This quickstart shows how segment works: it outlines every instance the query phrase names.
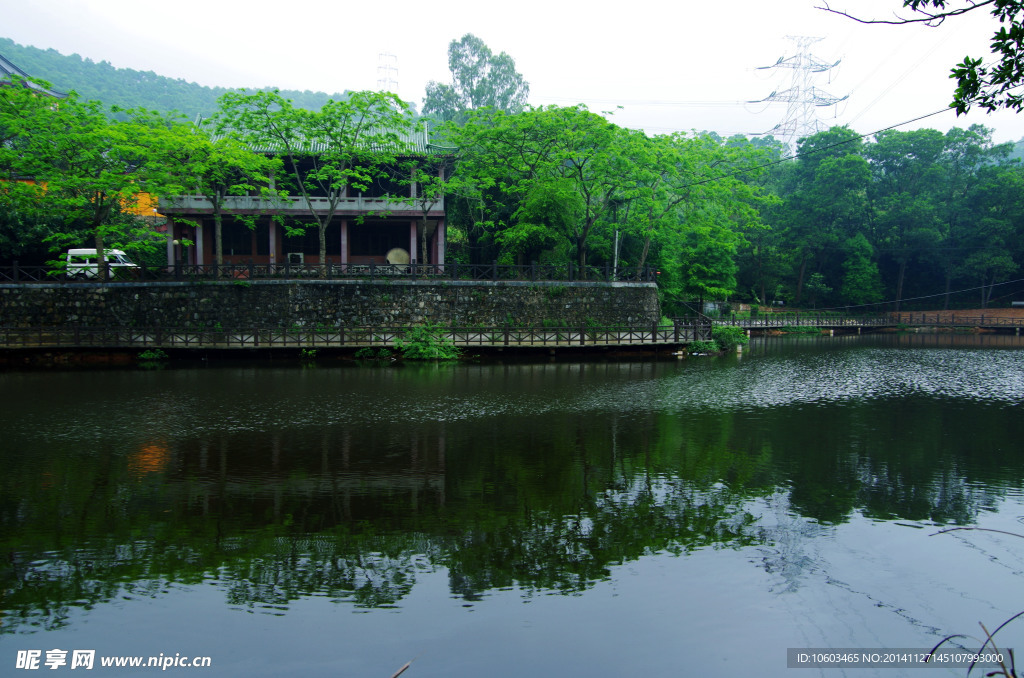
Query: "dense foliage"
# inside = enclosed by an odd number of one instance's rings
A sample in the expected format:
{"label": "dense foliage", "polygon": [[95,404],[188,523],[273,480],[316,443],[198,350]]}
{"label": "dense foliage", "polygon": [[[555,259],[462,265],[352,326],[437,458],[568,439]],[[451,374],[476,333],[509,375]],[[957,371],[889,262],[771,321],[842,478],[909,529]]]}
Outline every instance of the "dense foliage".
{"label": "dense foliage", "polygon": [[[221,123],[219,136],[148,111],[111,109],[73,95],[55,107],[19,88],[0,87],[0,169],[10,178],[33,176],[47,183],[45,206],[40,183],[8,182],[0,195],[0,257],[9,260],[40,248],[40,241],[61,243],[125,233],[126,209],[141,190],[166,197],[186,186],[212,199],[240,191],[267,190],[268,161],[252,149],[275,149],[279,191],[338,199],[348,187],[361,188],[390,166],[396,186],[414,179],[421,187],[413,199],[423,212],[421,234],[427,234],[427,214],[444,195],[447,214],[449,261],[474,264],[556,264],[585,279],[601,277],[614,266],[620,280],[639,276],[648,265],[657,271],[665,315],[685,314],[715,301],[855,310],[1006,303],[1024,288],[1016,278],[1024,260],[1024,170],[1012,144],[994,145],[988,128],[885,131],[866,137],[840,126],[800,140],[796,159],[783,160],[783,147],[771,139],[723,138],[713,133],[653,135],[623,128],[582,106],[527,108],[485,105],[466,83],[493,90],[499,83],[485,84],[480,59],[492,55],[483,43],[470,36],[453,43],[455,90],[465,99],[432,136],[450,147],[444,172],[421,166],[398,146],[413,124],[410,107],[390,94],[356,92],[311,112],[279,92],[225,92],[212,118]],[[321,241],[332,216],[313,213],[295,228],[318,228]],[[507,72],[516,91],[525,92],[526,84],[513,69]]]}

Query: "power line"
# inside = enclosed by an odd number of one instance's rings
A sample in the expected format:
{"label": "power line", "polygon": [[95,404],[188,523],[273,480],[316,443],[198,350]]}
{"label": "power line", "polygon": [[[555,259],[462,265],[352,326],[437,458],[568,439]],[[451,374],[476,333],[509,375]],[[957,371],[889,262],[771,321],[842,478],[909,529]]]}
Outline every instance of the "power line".
{"label": "power line", "polygon": [[876,135],[881,132],[887,131],[954,110],[948,107],[934,112],[927,114],[868,133],[859,135],[807,152],[797,152],[779,159],[751,167],[737,170],[733,172],[716,177],[712,177],[680,187],[687,188],[701,185],[779,165],[794,159],[803,158]]}
{"label": "power line", "polygon": [[814,309],[823,311],[878,306],[883,306],[889,304],[901,303],[939,297],[951,296],[957,294],[981,290],[998,286],[1020,283],[1024,283],[1024,278],[1014,280],[984,285],[952,291],[914,297],[862,304],[854,304]]}

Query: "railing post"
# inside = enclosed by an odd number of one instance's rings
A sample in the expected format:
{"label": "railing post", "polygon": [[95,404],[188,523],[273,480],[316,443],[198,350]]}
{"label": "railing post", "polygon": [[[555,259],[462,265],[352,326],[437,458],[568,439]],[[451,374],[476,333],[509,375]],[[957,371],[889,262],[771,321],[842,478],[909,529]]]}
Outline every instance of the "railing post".
{"label": "railing post", "polygon": [[579,343],[581,346],[585,345],[585,339],[586,335],[585,331],[586,327],[585,328],[585,323],[581,322],[580,327],[580,336]]}
{"label": "railing post", "polygon": [[498,265],[497,260],[492,260],[492,282],[496,282],[498,279]]}
{"label": "railing post", "polygon": [[530,278],[532,282],[536,282],[536,269],[537,261],[533,260],[530,265]]}
{"label": "railing post", "polygon": [[176,258],[174,265],[174,273],[175,279],[180,281],[182,278],[182,262],[180,258]]}
{"label": "railing post", "polygon": [[504,325],[504,339],[503,343],[505,347],[509,346],[509,324],[506,322]]}
{"label": "railing post", "polygon": [[609,282],[610,280],[609,266],[607,262],[604,265],[604,276],[605,282]]}
{"label": "railing post", "polygon": [[458,260],[452,262],[450,266],[451,270],[452,281],[458,279]]}
{"label": "railing post", "polygon": [[574,266],[575,266],[573,261],[569,261],[568,275],[568,279],[571,283],[574,279]]}
{"label": "railing post", "polygon": [[375,260],[371,259],[369,264],[370,280],[371,284],[374,280],[375,272]]}
{"label": "railing post", "polygon": [[678,344],[680,336],[679,319],[677,318],[673,318],[673,329],[674,343]]}
{"label": "railing post", "polygon": [[413,280],[417,279],[418,272],[417,267],[417,262],[414,257],[410,262],[410,267],[411,277]]}
{"label": "railing post", "polygon": [[213,279],[219,279],[220,273],[220,267],[215,259],[212,266]]}
{"label": "railing post", "polygon": [[19,282],[19,263],[17,259],[12,262],[12,281],[16,283]]}
{"label": "railing post", "polygon": [[250,280],[254,278],[254,260],[250,257],[248,264],[248,277]]}

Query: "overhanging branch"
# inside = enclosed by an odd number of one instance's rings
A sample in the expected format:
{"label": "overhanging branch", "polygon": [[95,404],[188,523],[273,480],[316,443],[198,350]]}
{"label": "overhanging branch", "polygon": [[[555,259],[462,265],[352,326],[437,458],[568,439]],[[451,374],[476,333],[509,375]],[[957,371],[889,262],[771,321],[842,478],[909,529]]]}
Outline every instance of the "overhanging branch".
{"label": "overhanging branch", "polygon": [[968,0],[969,6],[935,12],[928,12],[921,8],[933,3],[940,8],[944,6],[940,0],[911,0],[903,5],[922,16],[914,18],[906,18],[896,15],[896,19],[863,19],[841,10],[832,9],[827,2],[823,2],[815,8],[845,17],[862,24],[879,24],[894,25],[923,24],[934,27],[941,25],[947,18],[959,16],[985,6],[995,4],[998,0],[982,0],[978,2]]}

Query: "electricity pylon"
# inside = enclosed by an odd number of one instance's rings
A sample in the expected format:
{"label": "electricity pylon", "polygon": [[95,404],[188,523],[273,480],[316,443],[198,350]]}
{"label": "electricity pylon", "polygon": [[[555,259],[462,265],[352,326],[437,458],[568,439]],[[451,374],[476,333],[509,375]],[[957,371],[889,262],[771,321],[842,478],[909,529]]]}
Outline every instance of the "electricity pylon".
{"label": "electricity pylon", "polygon": [[786,36],[796,43],[797,53],[790,57],[783,56],[774,64],[759,69],[787,68],[793,71],[790,88],[782,91],[775,91],[763,99],[749,103],[780,102],[787,103],[786,115],[783,121],[764,134],[774,136],[784,142],[793,153],[796,149],[796,143],[799,139],[827,129],[828,125],[817,119],[815,108],[834,105],[848,98],[848,96],[836,97],[812,85],[812,79],[816,74],[830,71],[838,65],[840,61],[830,64],[822,61],[809,53],[808,48],[823,38],[814,37]]}
{"label": "electricity pylon", "polygon": [[398,59],[396,55],[388,53],[379,53],[378,58],[377,76],[378,74],[377,85],[378,91],[387,92],[398,94]]}

